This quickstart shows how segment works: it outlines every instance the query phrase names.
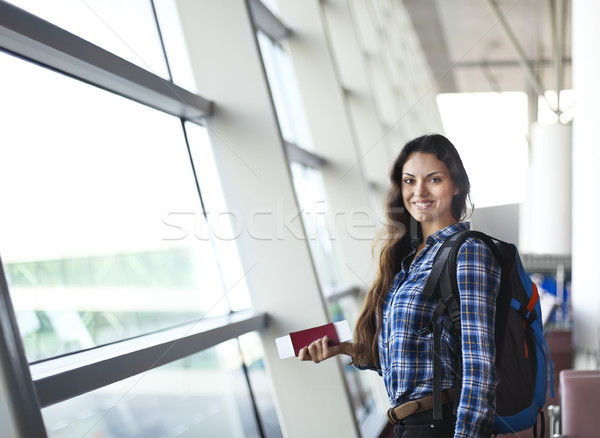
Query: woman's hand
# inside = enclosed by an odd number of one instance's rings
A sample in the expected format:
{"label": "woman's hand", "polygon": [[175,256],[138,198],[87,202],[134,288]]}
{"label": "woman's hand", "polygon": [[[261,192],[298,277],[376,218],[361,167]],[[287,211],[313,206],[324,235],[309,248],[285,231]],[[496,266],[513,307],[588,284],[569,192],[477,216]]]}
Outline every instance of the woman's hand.
{"label": "woman's hand", "polygon": [[334,346],[329,346],[329,337],[325,336],[314,341],[306,347],[303,347],[299,352],[298,356],[300,360],[305,361],[311,360],[316,363],[318,363],[339,354],[346,354],[352,356],[353,344],[349,342],[345,342]]}

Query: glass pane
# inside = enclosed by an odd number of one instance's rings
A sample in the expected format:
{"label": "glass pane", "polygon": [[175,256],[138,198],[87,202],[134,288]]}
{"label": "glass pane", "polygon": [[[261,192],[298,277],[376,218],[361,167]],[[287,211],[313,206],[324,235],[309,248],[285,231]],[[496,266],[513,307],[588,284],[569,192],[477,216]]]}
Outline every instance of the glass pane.
{"label": "glass pane", "polygon": [[258,31],[258,40],[260,45],[261,53],[280,126],[284,139],[307,150],[312,150],[313,146],[304,112],[304,107],[301,99],[295,74],[290,58],[286,52],[262,33]]}
{"label": "glass pane", "polygon": [[[211,237],[220,263],[221,273],[223,277],[226,299],[231,309],[237,311],[251,307],[249,292],[247,287],[246,276],[251,272],[255,265],[251,265],[244,270],[241,264],[237,246],[237,240],[243,232],[248,232],[246,218],[228,209],[224,198],[223,191],[207,130],[192,123],[186,123],[186,129],[198,181],[201,188],[203,203],[205,209],[207,232]],[[206,191],[202,188],[211,188]]]}
{"label": "glass pane", "polygon": [[[0,69],[3,73],[0,89],[3,100],[0,111],[3,127],[0,131],[0,205],[8,214],[0,215],[0,249],[28,358],[32,361],[121,339],[210,315],[219,315],[229,312],[210,237],[201,234],[203,215],[179,119],[170,116],[10,56],[0,53]],[[195,240],[184,239],[188,233],[198,233]],[[188,228],[182,227],[181,220],[187,220]]]}
{"label": "glass pane", "polygon": [[114,0],[56,0],[50,1],[28,0],[8,0],[13,4],[96,45],[164,78],[168,79],[168,73],[150,1],[146,0],[130,0],[126,1]]}
{"label": "glass pane", "polygon": [[321,176],[319,170],[308,167],[297,162],[290,163],[295,190],[302,211],[304,225],[309,244],[321,285],[326,288],[343,284],[339,258],[334,245],[335,235],[335,224],[331,223],[334,233],[330,233],[327,220],[328,216],[326,197]]}
{"label": "glass pane", "polygon": [[177,8],[174,0],[154,0],[155,7],[166,52],[172,77],[174,83],[192,92],[197,92],[197,89],[191,66],[187,48],[182,31]]}
{"label": "glass pane", "polygon": [[261,420],[263,430],[265,438],[281,438],[282,434],[275,406],[273,392],[270,379],[265,368],[264,353],[257,333],[252,332],[240,337],[240,346],[244,361],[247,367],[250,382]]}
{"label": "glass pane", "polygon": [[42,414],[49,437],[92,437],[115,438],[179,437],[186,438],[207,437],[216,438],[255,437],[259,436],[249,391],[236,341],[232,340],[200,353],[55,405],[43,409]]}
{"label": "glass pane", "polygon": [[[371,412],[376,408],[375,401],[369,380],[369,376],[367,372],[361,371],[350,365],[344,365],[344,372],[350,393],[352,405],[354,409],[357,421],[361,423],[367,416]],[[350,327],[354,327],[361,308],[360,298],[353,296],[345,296],[329,303],[329,310],[333,321],[348,320]],[[350,362],[346,359],[345,362]]]}

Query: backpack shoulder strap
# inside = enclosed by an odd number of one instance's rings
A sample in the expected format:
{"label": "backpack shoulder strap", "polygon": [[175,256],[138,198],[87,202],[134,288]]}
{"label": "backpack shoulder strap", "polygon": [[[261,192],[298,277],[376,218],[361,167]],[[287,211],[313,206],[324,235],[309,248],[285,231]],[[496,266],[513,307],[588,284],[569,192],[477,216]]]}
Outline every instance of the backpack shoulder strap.
{"label": "backpack shoulder strap", "polygon": [[[434,310],[432,321],[434,346],[434,367],[433,416],[434,420],[442,419],[441,370],[441,360],[440,331],[438,321],[439,316],[445,311],[449,314],[460,338],[461,329],[460,298],[457,280],[457,255],[464,241],[470,237],[475,237],[482,240],[490,249],[496,258],[500,255],[495,244],[494,239],[484,233],[476,231],[465,230],[456,233],[446,239],[435,256],[431,272],[422,293],[429,297],[437,296],[439,300]],[[458,392],[454,407],[457,408],[460,395],[460,390],[459,386],[462,378],[462,360],[459,356],[456,388]]]}
{"label": "backpack shoulder strap", "polygon": [[464,241],[470,237],[474,237],[482,240],[490,249],[497,259],[500,255],[494,242],[494,239],[482,232],[469,230],[457,232],[445,240],[435,256],[431,272],[422,292],[425,296],[432,297],[437,293],[439,297],[444,303],[457,329],[460,330],[460,309],[458,305],[460,299],[456,275],[457,258],[460,248]]}
{"label": "backpack shoulder strap", "polygon": [[452,235],[445,240],[435,256],[431,273],[422,292],[427,296],[434,296],[436,287],[442,277],[442,271],[445,265],[456,266],[458,252],[464,241],[470,237],[474,237],[483,241],[490,249],[496,258],[500,258],[499,252],[495,243],[496,239],[482,232],[471,230],[463,230]]}

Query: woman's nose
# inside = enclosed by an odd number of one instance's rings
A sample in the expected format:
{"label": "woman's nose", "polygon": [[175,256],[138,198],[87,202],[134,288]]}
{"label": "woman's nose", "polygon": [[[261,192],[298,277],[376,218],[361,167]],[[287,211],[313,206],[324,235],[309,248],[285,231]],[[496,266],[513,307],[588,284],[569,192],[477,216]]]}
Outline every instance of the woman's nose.
{"label": "woman's nose", "polygon": [[418,196],[423,196],[427,194],[427,188],[425,183],[423,182],[418,182],[416,185],[415,190],[415,194]]}

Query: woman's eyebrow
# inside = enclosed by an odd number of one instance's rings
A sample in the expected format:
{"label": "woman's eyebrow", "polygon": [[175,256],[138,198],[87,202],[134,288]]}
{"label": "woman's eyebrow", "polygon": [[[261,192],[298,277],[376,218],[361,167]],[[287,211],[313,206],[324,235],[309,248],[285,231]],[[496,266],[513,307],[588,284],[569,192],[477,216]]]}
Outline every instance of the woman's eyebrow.
{"label": "woman's eyebrow", "polygon": [[[427,178],[432,176],[436,174],[442,174],[443,176],[443,172],[441,171],[435,171],[426,175]],[[414,175],[407,172],[405,172],[402,174],[408,176],[412,177],[416,177]]]}

